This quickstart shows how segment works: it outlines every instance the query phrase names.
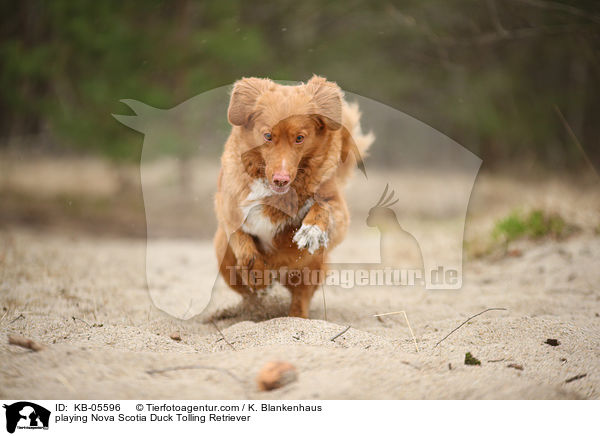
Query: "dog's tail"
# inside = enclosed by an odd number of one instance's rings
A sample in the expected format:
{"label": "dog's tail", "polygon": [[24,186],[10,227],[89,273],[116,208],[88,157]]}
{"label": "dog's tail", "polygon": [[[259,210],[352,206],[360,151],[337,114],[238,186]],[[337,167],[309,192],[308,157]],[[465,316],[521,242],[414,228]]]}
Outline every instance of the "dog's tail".
{"label": "dog's tail", "polygon": [[344,101],[342,108],[342,124],[345,130],[342,148],[342,163],[337,172],[338,181],[346,181],[353,172],[354,167],[358,167],[366,177],[367,173],[364,164],[364,159],[366,158],[369,148],[375,139],[375,135],[371,132],[365,134],[362,130],[360,120],[362,115],[357,102],[349,103]]}
{"label": "dog's tail", "polygon": [[344,101],[342,108],[342,124],[349,132],[363,160],[367,155],[368,149],[375,140],[375,136],[372,131],[366,134],[362,131],[360,121],[362,114],[360,111],[358,103],[356,102],[349,103]]}

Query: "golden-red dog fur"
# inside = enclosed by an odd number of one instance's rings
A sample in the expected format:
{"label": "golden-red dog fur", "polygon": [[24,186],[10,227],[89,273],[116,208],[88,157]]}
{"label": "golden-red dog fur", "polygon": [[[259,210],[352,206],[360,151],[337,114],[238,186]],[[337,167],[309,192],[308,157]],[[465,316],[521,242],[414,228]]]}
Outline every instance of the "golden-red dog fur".
{"label": "golden-red dog fur", "polygon": [[[357,106],[346,103],[339,86],[315,75],[309,82],[295,86],[282,86],[268,79],[245,78],[235,83],[231,96],[228,118],[233,127],[222,156],[215,207],[219,225],[214,242],[222,276],[232,289],[246,296],[269,285],[273,277],[284,283],[293,296],[289,316],[308,317],[310,300],[319,283],[294,280],[292,270],[323,271],[328,252],[343,240],[349,224],[349,213],[341,191],[358,160],[373,141],[372,135],[363,135],[359,124],[360,114]],[[282,271],[277,277],[268,271]]]}

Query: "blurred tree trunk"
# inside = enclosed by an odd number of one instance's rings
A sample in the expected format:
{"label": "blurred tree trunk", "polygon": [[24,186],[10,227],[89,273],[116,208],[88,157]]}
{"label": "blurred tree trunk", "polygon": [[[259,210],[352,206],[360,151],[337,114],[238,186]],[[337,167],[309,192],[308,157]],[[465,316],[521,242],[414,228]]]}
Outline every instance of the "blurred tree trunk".
{"label": "blurred tree trunk", "polygon": [[[173,47],[183,53],[189,53],[189,42],[192,32],[193,17],[191,7],[189,0],[177,0],[175,3],[175,23],[176,29],[174,35]],[[191,160],[193,156],[194,147],[187,140],[185,133],[183,139],[183,143],[177,145],[178,154],[179,174],[180,186],[185,196],[192,192],[192,180],[193,182]],[[173,89],[174,98],[177,105],[192,96],[186,94],[189,92],[188,83],[188,68],[184,59],[181,66],[176,70]],[[180,126],[176,132],[184,132],[186,126]]]}

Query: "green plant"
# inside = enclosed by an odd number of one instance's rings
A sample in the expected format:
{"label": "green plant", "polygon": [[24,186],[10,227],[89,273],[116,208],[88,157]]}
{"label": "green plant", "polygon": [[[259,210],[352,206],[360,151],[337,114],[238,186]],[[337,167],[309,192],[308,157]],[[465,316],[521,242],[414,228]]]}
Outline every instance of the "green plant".
{"label": "green plant", "polygon": [[465,357],[464,364],[467,365],[481,365],[481,361],[473,356],[470,352],[466,352]]}
{"label": "green plant", "polygon": [[499,240],[508,243],[515,240],[523,238],[539,239],[545,237],[550,237],[559,239],[567,236],[576,230],[576,226],[569,224],[559,215],[555,213],[547,213],[541,210],[534,210],[527,214],[517,211],[512,212],[510,215],[496,222],[492,234],[493,238],[497,241]]}
{"label": "green plant", "polygon": [[493,232],[494,240],[503,239],[507,242],[517,239],[526,233],[526,227],[524,222],[519,213],[513,212],[507,217],[496,222]]}

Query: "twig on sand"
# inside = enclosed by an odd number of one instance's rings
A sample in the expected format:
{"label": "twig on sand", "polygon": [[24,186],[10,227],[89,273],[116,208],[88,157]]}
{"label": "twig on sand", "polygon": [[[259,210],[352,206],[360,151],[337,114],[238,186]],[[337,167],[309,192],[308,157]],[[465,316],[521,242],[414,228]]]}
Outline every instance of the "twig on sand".
{"label": "twig on sand", "polygon": [[404,316],[406,321],[413,340],[417,354],[419,350],[417,343],[416,338],[412,329],[406,313],[405,311],[395,311],[397,312],[392,312],[380,314],[373,315],[374,317],[378,317],[378,319],[380,319],[379,317],[390,315],[398,314],[402,313]]}
{"label": "twig on sand", "polygon": [[565,379],[565,383],[570,383],[577,380],[581,379],[587,376],[587,373],[583,373],[585,374],[580,374],[570,378],[566,380]]}
{"label": "twig on sand", "polygon": [[228,341],[223,333],[217,325],[214,320],[211,320],[211,322],[215,328],[219,333],[224,341],[235,351],[236,351],[235,347]]}
{"label": "twig on sand", "polygon": [[89,327],[91,327],[89,323],[88,323],[82,319],[78,318],[74,316],[72,316],[72,320],[74,321],[78,321],[82,322],[88,326]]}
{"label": "twig on sand", "polygon": [[17,320],[25,318],[23,314],[19,314],[19,316],[18,316],[8,323],[9,324],[11,324],[17,321]]}
{"label": "twig on sand", "polygon": [[200,365],[183,365],[181,366],[176,366],[159,369],[146,370],[146,373],[150,375],[159,374],[167,372],[185,370],[201,369],[218,371],[226,374],[241,384],[243,381],[230,371],[226,369],[212,366]]}
{"label": "twig on sand", "polygon": [[509,310],[505,308],[488,308],[470,317],[454,329],[443,338],[435,344],[433,348],[435,348],[452,334],[459,329],[468,322],[474,318],[485,313],[489,311],[500,310]]}
{"label": "twig on sand", "polygon": [[16,345],[25,348],[29,349],[36,352],[43,350],[46,347],[30,339],[17,335],[8,335],[8,343],[11,345]]}
{"label": "twig on sand", "polygon": [[336,341],[334,340],[346,333],[351,327],[349,324],[343,331],[342,331],[331,338],[330,337],[330,341]]}

